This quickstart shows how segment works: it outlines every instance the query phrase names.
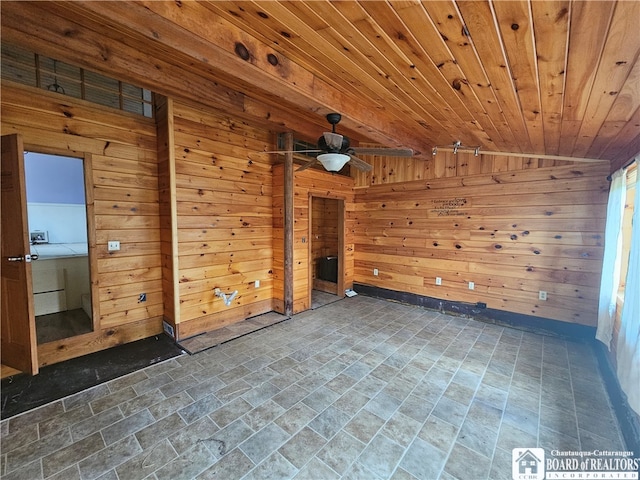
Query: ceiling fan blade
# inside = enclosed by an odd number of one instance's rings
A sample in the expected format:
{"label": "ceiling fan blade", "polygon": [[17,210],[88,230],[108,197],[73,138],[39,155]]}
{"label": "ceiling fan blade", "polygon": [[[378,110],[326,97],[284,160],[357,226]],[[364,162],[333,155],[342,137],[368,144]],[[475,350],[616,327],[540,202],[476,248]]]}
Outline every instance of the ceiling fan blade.
{"label": "ceiling fan blade", "polygon": [[360,170],[365,172],[370,171],[372,170],[372,166],[366,162],[351,154],[349,154],[350,160],[349,159],[349,164]]}
{"label": "ceiling fan blade", "polygon": [[390,148],[356,147],[352,147],[353,151],[358,154],[363,155],[389,156],[396,157],[411,157],[414,155],[414,151],[412,149],[404,148]]}
{"label": "ceiling fan blade", "polygon": [[312,150],[305,150],[281,151],[283,150],[275,151],[262,151],[256,152],[254,153],[267,154],[281,154],[294,153],[292,154],[301,153],[319,153],[323,152],[322,150],[314,149]]}
{"label": "ceiling fan blade", "polygon": [[323,135],[325,141],[328,148],[332,150],[340,150],[342,147],[343,137],[342,135],[330,132],[324,132]]}
{"label": "ceiling fan blade", "polygon": [[306,170],[306,169],[311,167],[317,163],[319,163],[318,162],[317,158],[313,158],[308,162],[303,165],[297,169],[295,170],[297,171],[301,171]]}

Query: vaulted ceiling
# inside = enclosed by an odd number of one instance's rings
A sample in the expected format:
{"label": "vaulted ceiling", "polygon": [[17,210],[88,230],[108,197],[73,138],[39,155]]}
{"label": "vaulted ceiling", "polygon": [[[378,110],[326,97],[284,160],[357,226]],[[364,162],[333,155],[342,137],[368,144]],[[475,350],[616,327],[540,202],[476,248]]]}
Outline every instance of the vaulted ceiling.
{"label": "vaulted ceiling", "polygon": [[640,151],[640,1],[611,1],[463,0],[451,1],[246,1],[139,1],[1,2],[2,39],[43,54],[141,85],[159,93],[219,108],[245,118],[261,121],[276,131],[294,130],[300,138],[314,141],[327,126],[324,115],[335,110],[343,114],[340,130],[357,140],[412,148],[427,159],[434,145],[451,145],[454,141],[492,151],[611,160],[620,164]]}

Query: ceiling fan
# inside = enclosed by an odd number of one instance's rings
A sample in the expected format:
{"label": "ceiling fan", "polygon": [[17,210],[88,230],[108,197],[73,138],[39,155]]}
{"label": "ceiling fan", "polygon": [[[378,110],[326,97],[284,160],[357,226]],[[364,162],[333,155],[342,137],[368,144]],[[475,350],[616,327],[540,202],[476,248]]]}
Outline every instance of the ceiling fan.
{"label": "ceiling fan", "polygon": [[383,148],[351,147],[350,142],[348,137],[336,133],[336,125],[341,121],[341,115],[337,113],[329,113],[326,117],[328,122],[332,125],[332,132],[325,132],[318,140],[318,149],[287,152],[280,151],[275,153],[319,153],[316,158],[312,159],[297,169],[297,171],[304,170],[320,162],[327,171],[334,172],[338,172],[348,163],[359,170],[366,171],[372,170],[372,166],[366,162],[357,157],[356,154],[367,155],[407,157],[411,157],[414,153],[412,149]]}

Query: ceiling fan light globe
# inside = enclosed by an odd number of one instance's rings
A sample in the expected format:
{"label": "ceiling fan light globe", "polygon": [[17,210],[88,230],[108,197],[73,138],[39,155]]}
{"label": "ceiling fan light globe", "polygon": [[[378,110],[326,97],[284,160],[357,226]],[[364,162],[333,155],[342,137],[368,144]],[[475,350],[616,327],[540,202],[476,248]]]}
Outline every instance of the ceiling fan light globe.
{"label": "ceiling fan light globe", "polygon": [[336,172],[340,171],[344,166],[350,159],[349,155],[337,153],[327,153],[318,155],[317,158],[323,166],[327,171]]}

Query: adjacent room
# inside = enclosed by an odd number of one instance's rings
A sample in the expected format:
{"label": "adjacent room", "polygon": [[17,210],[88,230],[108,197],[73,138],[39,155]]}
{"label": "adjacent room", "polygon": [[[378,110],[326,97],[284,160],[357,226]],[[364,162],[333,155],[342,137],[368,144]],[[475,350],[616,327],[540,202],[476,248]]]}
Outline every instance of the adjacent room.
{"label": "adjacent room", "polygon": [[205,1],[1,2],[2,246],[2,402],[0,476],[9,479],[438,479],[540,479],[585,474],[635,479],[640,462],[640,220],[638,216],[637,160],[640,156],[640,2],[571,0],[333,1]]}

